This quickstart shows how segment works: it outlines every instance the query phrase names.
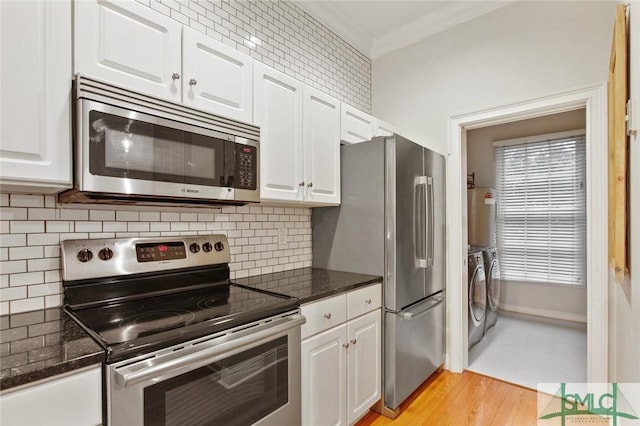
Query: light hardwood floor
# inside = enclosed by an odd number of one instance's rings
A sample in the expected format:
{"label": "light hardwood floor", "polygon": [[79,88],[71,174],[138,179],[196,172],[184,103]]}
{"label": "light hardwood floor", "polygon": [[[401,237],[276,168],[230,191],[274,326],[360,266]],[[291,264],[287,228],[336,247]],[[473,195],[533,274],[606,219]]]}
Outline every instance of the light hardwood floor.
{"label": "light hardwood floor", "polygon": [[372,411],[359,421],[355,426],[378,426],[389,425],[400,426],[409,425],[414,426],[421,425],[482,426],[486,425],[497,426],[507,425],[524,426],[536,424],[536,411],[537,395],[535,391],[467,371],[462,374],[457,374],[446,371],[441,371],[433,375],[401,405],[401,413],[394,421]]}

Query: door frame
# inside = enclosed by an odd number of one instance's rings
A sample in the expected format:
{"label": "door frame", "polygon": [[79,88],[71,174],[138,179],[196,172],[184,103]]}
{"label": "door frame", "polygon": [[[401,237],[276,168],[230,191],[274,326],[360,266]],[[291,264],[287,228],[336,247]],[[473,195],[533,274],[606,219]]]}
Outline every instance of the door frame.
{"label": "door frame", "polygon": [[447,358],[445,367],[453,372],[460,373],[468,367],[468,317],[467,300],[468,296],[467,247],[467,194],[465,190],[467,170],[466,131],[479,128],[586,108],[586,118],[587,240],[587,376],[589,382],[608,382],[608,288],[607,243],[607,84],[604,82],[536,99],[449,117],[448,124],[447,195],[446,199],[447,219]]}

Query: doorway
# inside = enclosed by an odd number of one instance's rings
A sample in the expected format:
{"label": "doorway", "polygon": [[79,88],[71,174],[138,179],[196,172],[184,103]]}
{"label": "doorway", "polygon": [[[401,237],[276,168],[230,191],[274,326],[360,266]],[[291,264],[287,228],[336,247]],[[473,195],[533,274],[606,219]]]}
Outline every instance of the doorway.
{"label": "doorway", "polygon": [[586,110],[586,180],[587,184],[586,205],[587,216],[586,233],[587,251],[586,255],[587,299],[587,377],[589,381],[607,382],[607,289],[606,239],[607,227],[606,203],[607,197],[606,89],[605,83],[564,93],[507,106],[451,117],[449,121],[449,153],[447,167],[447,209],[448,213],[447,280],[448,303],[447,320],[447,368],[454,372],[461,372],[468,367],[468,313],[467,231],[466,193],[467,167],[466,137],[468,131],[490,126],[582,109]]}

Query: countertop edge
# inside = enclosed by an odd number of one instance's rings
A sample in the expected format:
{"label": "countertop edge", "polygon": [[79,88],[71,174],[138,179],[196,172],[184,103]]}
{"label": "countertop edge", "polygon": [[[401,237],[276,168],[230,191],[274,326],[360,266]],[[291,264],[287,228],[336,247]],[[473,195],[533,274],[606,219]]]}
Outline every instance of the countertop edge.
{"label": "countertop edge", "polygon": [[15,388],[25,388],[29,386],[37,386],[40,382],[44,382],[48,379],[56,379],[56,376],[62,376],[80,369],[94,365],[101,365],[104,361],[104,352],[87,355],[54,365],[46,367],[19,375],[0,379],[0,395],[16,390]]}
{"label": "countertop edge", "polygon": [[379,283],[382,283],[382,277],[374,277],[360,282],[351,284],[346,286],[330,290],[307,297],[300,300],[301,305],[303,305],[326,298],[344,293],[363,287]]}

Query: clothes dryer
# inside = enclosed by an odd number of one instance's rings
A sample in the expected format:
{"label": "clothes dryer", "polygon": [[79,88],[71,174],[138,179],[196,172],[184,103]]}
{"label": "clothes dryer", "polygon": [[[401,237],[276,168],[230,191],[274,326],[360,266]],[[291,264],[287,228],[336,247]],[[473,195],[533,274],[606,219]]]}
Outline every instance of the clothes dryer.
{"label": "clothes dryer", "polygon": [[485,325],[487,296],[486,281],[482,251],[474,251],[468,253],[468,310],[469,314],[468,325],[468,344],[469,348],[482,339],[484,332]]}
{"label": "clothes dryer", "polygon": [[485,271],[486,275],[486,285],[487,293],[486,314],[484,332],[486,332],[491,327],[496,324],[498,317],[498,309],[500,297],[500,268],[498,258],[497,249],[494,247],[489,248],[482,250]]}

